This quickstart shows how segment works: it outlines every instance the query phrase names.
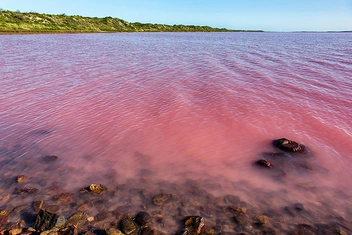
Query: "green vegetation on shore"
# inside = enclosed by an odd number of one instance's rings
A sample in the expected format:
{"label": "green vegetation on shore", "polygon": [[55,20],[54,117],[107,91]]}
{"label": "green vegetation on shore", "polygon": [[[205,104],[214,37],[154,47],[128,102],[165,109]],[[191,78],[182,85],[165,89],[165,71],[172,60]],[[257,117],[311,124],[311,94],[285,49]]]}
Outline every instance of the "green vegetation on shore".
{"label": "green vegetation on shore", "polygon": [[85,17],[76,15],[72,16],[68,16],[64,14],[57,15],[49,14],[44,14],[32,12],[26,13],[9,11],[7,10],[0,10],[0,33],[74,33],[97,32],[248,32],[253,32],[249,30],[230,30],[223,28],[214,28],[207,26],[179,25],[172,25],[144,23],[134,22],[136,23],[131,23],[118,18],[106,17],[102,18],[92,17]]}

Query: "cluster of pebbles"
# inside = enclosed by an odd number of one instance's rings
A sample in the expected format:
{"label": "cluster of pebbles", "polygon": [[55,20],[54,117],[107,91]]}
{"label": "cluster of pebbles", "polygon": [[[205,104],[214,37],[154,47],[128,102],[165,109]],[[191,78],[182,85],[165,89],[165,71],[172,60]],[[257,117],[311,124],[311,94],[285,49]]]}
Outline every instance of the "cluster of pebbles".
{"label": "cluster of pebbles", "polygon": [[[290,234],[294,235],[307,234],[350,234],[352,230],[351,220],[352,216],[352,208],[345,208],[344,214],[338,213],[334,207],[329,205],[329,199],[322,197],[320,201],[309,205],[298,202],[287,204],[283,206],[271,205],[269,198],[276,193],[256,190],[256,199],[260,201],[260,206],[250,201],[243,201],[236,193],[219,196],[214,196],[208,189],[210,184],[193,180],[187,180],[183,183],[176,184],[171,182],[149,182],[147,178],[134,179],[128,180],[122,184],[106,185],[92,183],[72,192],[66,192],[58,185],[46,185],[42,188],[29,187],[31,178],[25,175],[15,175],[4,185],[0,186],[0,234],[16,235],[21,234],[65,235],[76,234],[104,234],[113,235],[130,234],[134,235],[163,234],[197,235],[204,234]],[[306,146],[283,138],[272,142],[279,152],[263,153],[255,165],[275,172],[276,176],[282,177],[286,174],[288,169],[293,167],[304,170],[313,170],[318,168],[311,163],[312,155]],[[237,191],[244,191],[249,195],[251,190],[247,182],[236,183]],[[38,159],[45,164],[51,164],[58,160],[58,156],[45,156]],[[307,187],[301,186],[303,190],[315,190],[314,187]],[[343,192],[338,191],[334,193],[342,197]]]}
{"label": "cluster of pebbles", "polygon": [[285,138],[273,140],[273,144],[276,148],[276,151],[270,152],[265,152],[261,153],[260,159],[255,162],[255,166],[256,165],[269,169],[273,177],[279,180],[283,180],[286,175],[293,171],[300,173],[315,172],[323,173],[327,173],[329,171],[327,169],[317,164],[316,163],[312,153],[307,146]]}

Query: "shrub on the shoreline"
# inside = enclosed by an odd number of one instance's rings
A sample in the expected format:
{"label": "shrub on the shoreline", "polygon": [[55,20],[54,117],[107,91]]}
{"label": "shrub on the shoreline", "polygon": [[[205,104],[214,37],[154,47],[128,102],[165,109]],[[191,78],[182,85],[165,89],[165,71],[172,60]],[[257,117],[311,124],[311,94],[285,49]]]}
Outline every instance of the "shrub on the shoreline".
{"label": "shrub on the shoreline", "polygon": [[167,25],[163,24],[141,23],[139,22],[131,23],[118,18],[114,18],[109,16],[103,18],[78,16],[78,15],[69,16],[65,14],[61,14],[57,15],[32,12],[16,12],[5,10],[0,10],[0,32],[11,32],[26,33],[45,32],[43,33],[51,32],[55,33],[56,32],[109,32],[225,32],[244,31],[242,30],[230,30],[223,28],[214,28],[207,26],[181,25]]}

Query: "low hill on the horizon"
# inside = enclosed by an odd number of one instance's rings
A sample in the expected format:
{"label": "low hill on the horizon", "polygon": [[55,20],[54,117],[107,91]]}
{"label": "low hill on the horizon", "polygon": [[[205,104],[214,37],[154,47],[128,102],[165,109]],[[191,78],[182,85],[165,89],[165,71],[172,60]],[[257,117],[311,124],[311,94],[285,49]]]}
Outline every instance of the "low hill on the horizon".
{"label": "low hill on the horizon", "polygon": [[223,28],[214,28],[207,26],[179,25],[172,25],[144,23],[134,22],[136,23],[131,23],[118,18],[106,17],[102,18],[94,17],[85,17],[76,15],[72,16],[68,16],[64,14],[57,15],[32,12],[26,13],[9,11],[7,10],[0,10],[0,33],[65,33],[104,32],[253,32],[250,30],[230,30]]}

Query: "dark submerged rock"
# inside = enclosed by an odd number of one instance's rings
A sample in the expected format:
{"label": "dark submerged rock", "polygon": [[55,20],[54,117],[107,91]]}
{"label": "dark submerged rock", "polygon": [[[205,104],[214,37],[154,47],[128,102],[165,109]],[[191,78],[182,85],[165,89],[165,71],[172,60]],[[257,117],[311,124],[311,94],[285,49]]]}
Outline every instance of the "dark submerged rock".
{"label": "dark submerged rock", "polygon": [[294,206],[295,210],[299,211],[303,211],[304,209],[304,208],[303,204],[299,203],[295,203]]}
{"label": "dark submerged rock", "polygon": [[106,187],[100,184],[92,184],[80,190],[81,193],[92,192],[90,193],[101,194],[106,193],[108,191]]}
{"label": "dark submerged rock", "polygon": [[60,203],[67,203],[71,201],[73,197],[73,195],[69,193],[62,193],[60,194],[59,194],[55,196],[54,197],[55,200]]}
{"label": "dark submerged rock", "polygon": [[142,211],[138,213],[134,219],[134,221],[138,223],[141,227],[146,226],[151,222],[151,216],[148,212]]}
{"label": "dark submerged rock", "polygon": [[55,227],[59,217],[59,215],[57,214],[42,210],[40,210],[35,220],[34,225],[33,227],[38,231],[42,231],[49,230]]}
{"label": "dark submerged rock", "polygon": [[25,182],[27,179],[28,178],[24,175],[20,175],[16,177],[16,182],[19,183]]}
{"label": "dark submerged rock", "polygon": [[266,160],[262,159],[260,161],[259,159],[256,163],[257,165],[262,166],[268,168],[273,168],[274,166],[273,164]]}
{"label": "dark submerged rock", "polygon": [[70,227],[66,227],[59,230],[58,233],[60,235],[75,235],[77,234],[76,230],[78,230],[73,226],[68,226]]}
{"label": "dark submerged rock", "polygon": [[108,228],[110,229],[106,229],[105,231],[107,235],[123,235],[123,233],[119,230],[115,228]]}
{"label": "dark submerged rock", "polygon": [[204,220],[202,217],[198,216],[191,216],[187,218],[184,223],[185,227],[185,232],[182,234],[187,235],[197,235],[201,234],[204,230],[205,226]]}
{"label": "dark submerged rock", "polygon": [[130,234],[134,233],[137,229],[137,227],[133,220],[128,216],[126,216],[122,218],[120,222],[120,227],[123,233],[128,234]]}
{"label": "dark submerged rock", "polygon": [[71,226],[78,227],[86,223],[87,221],[88,216],[84,213],[79,213],[81,212],[77,213],[71,216],[66,222],[65,226]]}
{"label": "dark submerged rock", "polygon": [[58,205],[50,205],[46,207],[45,206],[45,210],[52,213],[55,213],[60,209]]}
{"label": "dark submerged rock", "polygon": [[233,218],[235,222],[236,223],[240,225],[245,223],[246,222],[246,218],[245,215],[240,214],[233,217]]}
{"label": "dark submerged rock", "polygon": [[39,190],[35,188],[15,188],[14,193],[15,194],[21,195],[30,194],[36,194]]}
{"label": "dark submerged rock", "polygon": [[285,138],[281,138],[273,141],[274,146],[275,146],[280,149],[287,152],[303,153],[306,152],[306,146],[303,145],[291,140],[289,140]]}
{"label": "dark submerged rock", "polygon": [[269,220],[267,216],[263,215],[259,215],[255,216],[253,220],[254,222],[254,224],[262,226],[266,226],[264,225],[268,224]]}
{"label": "dark submerged rock", "polygon": [[170,197],[170,194],[161,193],[155,196],[154,197],[152,201],[153,203],[154,204],[158,206],[160,206],[164,204],[166,202],[167,202]]}

